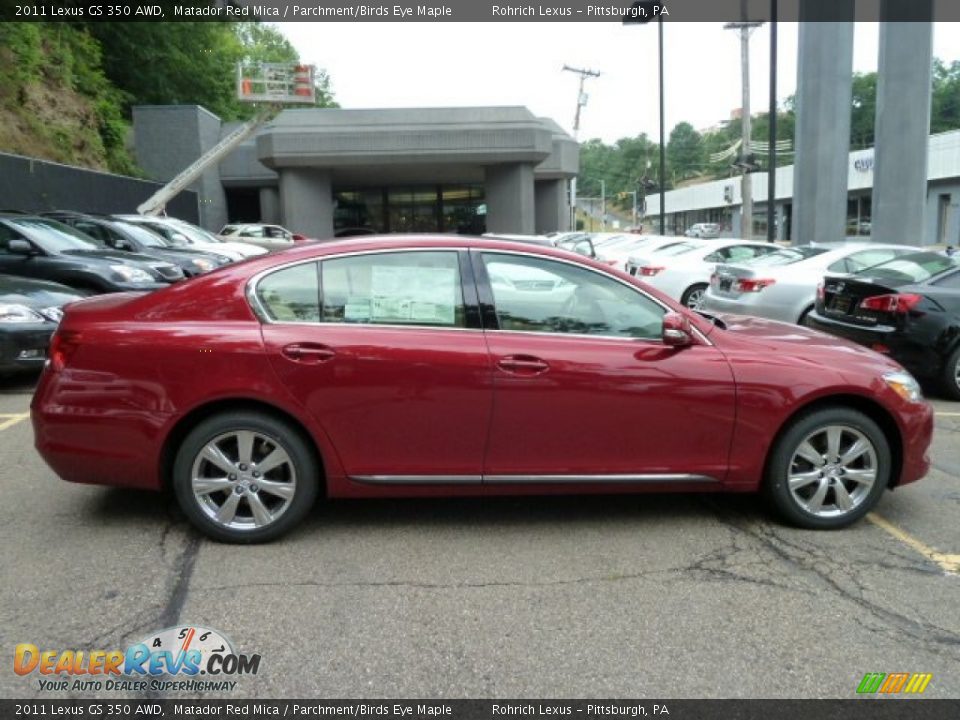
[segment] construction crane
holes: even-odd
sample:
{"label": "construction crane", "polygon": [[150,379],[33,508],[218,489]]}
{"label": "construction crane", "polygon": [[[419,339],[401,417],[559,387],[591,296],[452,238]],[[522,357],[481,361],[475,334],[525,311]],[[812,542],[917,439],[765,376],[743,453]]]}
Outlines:
{"label": "construction crane", "polygon": [[274,117],[279,110],[277,105],[260,111],[255,117],[238,127],[176,176],[137,208],[138,214],[155,216],[162,214],[168,202],[198,179],[207,169],[217,163],[236,148],[241,143],[256,132],[261,126]]}

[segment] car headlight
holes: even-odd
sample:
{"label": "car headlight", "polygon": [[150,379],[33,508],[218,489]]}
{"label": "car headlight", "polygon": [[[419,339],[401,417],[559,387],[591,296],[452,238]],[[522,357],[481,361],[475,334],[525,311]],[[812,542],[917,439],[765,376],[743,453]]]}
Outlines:
{"label": "car headlight", "polygon": [[153,282],[154,278],[147,272],[139,268],[123,265],[111,265],[110,269],[124,280],[128,282],[139,283]]}
{"label": "car headlight", "polygon": [[923,400],[923,395],[920,386],[914,377],[905,371],[894,371],[883,375],[884,382],[902,398],[910,402],[919,402]]}
{"label": "car headlight", "polygon": [[44,322],[44,317],[30,308],[26,306],[18,304],[0,304],[0,323],[29,323]]}
{"label": "car headlight", "polygon": [[192,265],[202,273],[208,272],[214,268],[214,263],[209,260],[202,258],[197,258],[192,260]]}
{"label": "car headlight", "polygon": [[63,316],[63,311],[62,307],[52,306],[51,307],[43,308],[39,311],[41,315],[50,320],[59,323]]}

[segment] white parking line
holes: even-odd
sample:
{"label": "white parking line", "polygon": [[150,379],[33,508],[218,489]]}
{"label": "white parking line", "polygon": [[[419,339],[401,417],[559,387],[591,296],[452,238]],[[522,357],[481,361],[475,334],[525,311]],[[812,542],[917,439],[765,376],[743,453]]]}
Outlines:
{"label": "white parking line", "polygon": [[946,554],[938,551],[919,540],[876,513],[868,513],[867,519],[932,562],[940,566],[947,575],[960,575],[960,554]]}
{"label": "white parking line", "polygon": [[0,431],[5,430],[30,417],[30,412],[15,414],[5,413],[0,413]]}

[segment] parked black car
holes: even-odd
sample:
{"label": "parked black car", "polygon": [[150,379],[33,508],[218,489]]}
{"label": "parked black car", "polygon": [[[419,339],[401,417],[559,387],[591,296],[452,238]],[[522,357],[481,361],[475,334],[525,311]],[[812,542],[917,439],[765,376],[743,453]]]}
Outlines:
{"label": "parked black car", "polygon": [[0,374],[8,374],[16,371],[39,368],[45,361],[50,338],[62,316],[62,309],[65,304],[82,299],[85,295],[63,285],[7,275],[0,275]]}
{"label": "parked black car", "polygon": [[919,379],[937,383],[949,398],[960,400],[960,263],[955,259],[935,252],[918,252],[896,258],[845,277],[826,276],[818,291],[815,309],[808,314],[806,325],[856,342],[891,356]]}
{"label": "parked black car", "polygon": [[144,226],[117,220],[68,211],[52,211],[41,214],[45,217],[49,217],[68,225],[118,251],[138,253],[174,264],[180,267],[186,276],[191,277],[199,275],[231,262],[230,257],[184,247],[173,247],[163,237]]}
{"label": "parked black car", "polygon": [[158,289],[184,278],[183,271],[175,265],[143,255],[113,250],[96,240],[50,218],[21,215],[0,215],[0,273],[49,280],[92,293]]}

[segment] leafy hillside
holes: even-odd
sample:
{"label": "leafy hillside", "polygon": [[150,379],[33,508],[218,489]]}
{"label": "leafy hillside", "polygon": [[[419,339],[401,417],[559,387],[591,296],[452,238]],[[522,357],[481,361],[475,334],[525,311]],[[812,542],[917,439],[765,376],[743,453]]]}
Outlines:
{"label": "leafy hillside", "polygon": [[[139,174],[129,149],[130,108],[137,104],[197,103],[228,120],[250,116],[252,109],[234,98],[234,66],[240,60],[296,62],[296,50],[274,27],[257,23],[178,22],[162,23],[0,23],[0,151],[126,174]],[[318,70],[317,95],[319,106],[335,106],[326,73]]]}

